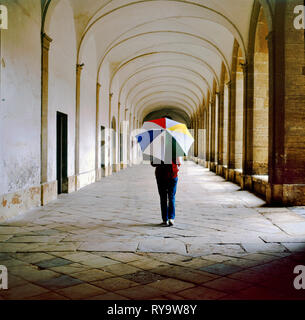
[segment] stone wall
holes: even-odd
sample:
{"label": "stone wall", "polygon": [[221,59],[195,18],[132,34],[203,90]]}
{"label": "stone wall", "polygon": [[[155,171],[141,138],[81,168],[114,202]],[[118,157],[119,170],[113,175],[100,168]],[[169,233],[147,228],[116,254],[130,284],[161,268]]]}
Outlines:
{"label": "stone wall", "polygon": [[1,30],[1,66],[0,133],[0,196],[0,217],[9,217],[40,204],[40,171],[41,93],[41,43],[40,39],[41,21],[41,12],[40,1],[35,0],[15,1],[5,0],[0,2],[8,7],[9,23],[8,30]]}
{"label": "stone wall", "polygon": [[291,0],[287,2],[286,14],[285,33],[286,44],[285,42],[285,74],[286,78],[285,87],[285,167],[285,173],[284,184],[305,184],[305,97],[305,74],[304,69],[305,65],[304,38],[304,30],[298,30],[294,29],[293,22],[295,16],[293,12],[295,6],[303,4],[303,1]]}

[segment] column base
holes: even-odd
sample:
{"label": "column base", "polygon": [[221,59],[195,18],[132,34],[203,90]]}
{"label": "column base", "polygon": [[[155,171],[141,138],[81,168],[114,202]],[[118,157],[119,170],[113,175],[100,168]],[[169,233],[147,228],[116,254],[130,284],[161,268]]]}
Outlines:
{"label": "column base", "polygon": [[206,165],[206,161],[200,158],[198,160],[198,165],[205,167]]}
{"label": "column base", "polygon": [[105,176],[111,176],[113,172],[112,166],[108,166],[110,167],[106,167],[105,170]]}
{"label": "column base", "polygon": [[94,171],[96,171],[95,176],[96,174],[96,182],[100,181],[102,178],[102,168],[99,168]]}
{"label": "column base", "polygon": [[113,164],[112,167],[112,172],[115,173],[119,172],[120,170],[120,164]]}
{"label": "column base", "polygon": [[253,192],[258,195],[264,197],[262,198],[266,199],[266,194],[268,187],[269,183],[268,182],[268,176],[263,176],[259,177],[255,176],[252,176],[252,184]]}
{"label": "column base", "polygon": [[68,193],[72,193],[76,191],[75,185],[76,187],[76,178],[75,176],[71,176],[69,177],[68,178]]}
{"label": "column base", "polygon": [[220,176],[222,176],[222,165],[217,165],[216,168],[216,174]]}
{"label": "column base", "polygon": [[235,169],[229,168],[228,171],[227,176],[227,180],[233,182],[235,182]]}
{"label": "column base", "polygon": [[49,203],[57,199],[58,195],[57,180],[56,181],[48,182],[42,184],[41,187],[41,205],[44,206]]}
{"label": "column base", "polygon": [[217,165],[215,162],[210,162],[209,164],[209,168],[211,171],[216,173],[216,169]]}
{"label": "column base", "polygon": [[252,176],[246,175],[244,177],[244,188],[250,191],[253,191],[253,189]]}
{"label": "column base", "polygon": [[266,200],[268,204],[282,204],[288,206],[304,206],[305,204],[305,185],[295,184],[273,185],[269,184],[267,189],[266,196]]}
{"label": "column base", "polygon": [[121,163],[120,168],[122,170],[124,170],[128,168],[128,165],[126,164]]}
{"label": "column base", "polygon": [[82,188],[95,182],[96,180],[96,171],[94,170],[84,173],[82,173],[78,175],[75,177],[75,181],[76,191],[80,190]]}

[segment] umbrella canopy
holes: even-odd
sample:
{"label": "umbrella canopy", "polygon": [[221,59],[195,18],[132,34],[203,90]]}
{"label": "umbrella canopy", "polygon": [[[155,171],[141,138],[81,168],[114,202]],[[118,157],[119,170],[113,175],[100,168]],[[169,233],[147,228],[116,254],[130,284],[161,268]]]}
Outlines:
{"label": "umbrella canopy", "polygon": [[185,156],[188,154],[190,148],[193,144],[194,140],[187,128],[185,124],[180,123],[167,118],[162,118],[156,120],[148,121],[143,124],[142,131],[144,131],[136,136],[144,156],[144,158],[151,159],[151,158],[160,160],[166,163],[170,163],[178,157]]}

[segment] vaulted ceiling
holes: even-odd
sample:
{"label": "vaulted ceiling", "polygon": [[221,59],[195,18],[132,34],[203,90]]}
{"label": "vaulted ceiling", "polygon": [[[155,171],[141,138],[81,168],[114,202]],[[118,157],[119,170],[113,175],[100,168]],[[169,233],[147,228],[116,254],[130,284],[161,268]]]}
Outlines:
{"label": "vaulted ceiling", "polygon": [[[101,81],[103,74],[103,68],[106,64],[111,66],[109,88],[109,93],[113,92],[114,84],[118,89],[118,102],[142,119],[150,113],[163,107],[176,109],[185,112],[190,116],[203,105],[212,89],[215,82],[219,86],[222,64],[224,64],[230,79],[232,55],[235,39],[238,43],[245,58],[248,39],[250,17],[254,0],[143,0],[69,0],[74,13],[78,44],[78,62],[81,63],[89,47],[90,41],[94,40],[97,54],[97,81]],[[59,0],[52,0],[54,6]]]}

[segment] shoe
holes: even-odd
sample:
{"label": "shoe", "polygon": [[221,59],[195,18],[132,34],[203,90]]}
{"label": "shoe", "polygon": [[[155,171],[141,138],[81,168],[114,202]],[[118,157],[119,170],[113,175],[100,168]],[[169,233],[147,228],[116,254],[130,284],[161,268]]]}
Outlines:
{"label": "shoe", "polygon": [[170,219],[168,224],[170,225],[168,226],[173,226],[174,224],[174,219]]}
{"label": "shoe", "polygon": [[168,226],[169,224],[169,222],[168,221],[164,221],[160,224],[163,226]]}

